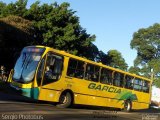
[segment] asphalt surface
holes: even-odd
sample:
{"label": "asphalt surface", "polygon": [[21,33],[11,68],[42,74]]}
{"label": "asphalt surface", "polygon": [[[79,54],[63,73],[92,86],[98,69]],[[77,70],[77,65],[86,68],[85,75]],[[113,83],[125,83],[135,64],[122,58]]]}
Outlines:
{"label": "asphalt surface", "polygon": [[0,120],[160,120],[160,111],[155,109],[144,110],[131,112],[132,113],[121,112],[123,111],[117,111],[112,109],[108,109],[102,108],[103,109],[97,108],[90,108],[83,106],[83,107],[78,106],[78,107],[64,109],[60,108],[58,108],[52,104],[51,103],[37,102],[32,102],[27,99],[24,99],[23,97],[12,95],[7,94],[0,92]]}

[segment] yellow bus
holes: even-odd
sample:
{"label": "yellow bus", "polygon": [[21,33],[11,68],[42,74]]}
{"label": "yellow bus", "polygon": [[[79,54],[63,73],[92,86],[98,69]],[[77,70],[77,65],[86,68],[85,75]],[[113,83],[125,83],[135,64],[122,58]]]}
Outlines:
{"label": "yellow bus", "polygon": [[44,46],[26,46],[22,51],[15,65],[12,75],[10,75],[11,87],[22,95],[36,100],[48,101],[56,103],[60,107],[68,107],[74,104],[81,105],[85,105],[98,106],[118,108],[123,109],[127,111],[131,111],[133,109],[146,109],[149,107],[151,95],[151,80],[137,75],[133,74],[111,67],[80,57],[70,54],[69,53]]}

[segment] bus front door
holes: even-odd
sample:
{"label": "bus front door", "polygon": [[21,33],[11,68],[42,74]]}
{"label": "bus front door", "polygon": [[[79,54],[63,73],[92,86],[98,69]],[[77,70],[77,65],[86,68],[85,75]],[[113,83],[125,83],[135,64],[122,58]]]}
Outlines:
{"label": "bus front door", "polygon": [[62,72],[63,62],[63,57],[62,57],[58,55],[56,55],[52,53],[48,53],[44,59],[43,58],[39,67],[39,70],[41,74],[37,75],[40,76],[39,81],[37,78],[37,83],[39,83],[39,89],[40,87],[39,96],[39,100],[52,101],[58,102],[56,101],[58,101],[57,97],[55,97],[57,93],[56,91],[58,91],[53,87],[60,78]]}

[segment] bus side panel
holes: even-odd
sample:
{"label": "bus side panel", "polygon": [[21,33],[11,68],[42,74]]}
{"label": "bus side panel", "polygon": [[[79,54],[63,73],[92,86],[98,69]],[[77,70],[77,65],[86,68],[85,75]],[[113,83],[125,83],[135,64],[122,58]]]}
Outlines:
{"label": "bus side panel", "polygon": [[133,101],[132,104],[132,109],[145,109],[149,108],[150,99],[150,95],[151,94],[142,92],[134,91],[132,92],[137,96],[137,100]]}
{"label": "bus side panel", "polygon": [[67,86],[64,82],[63,78],[64,80],[63,76],[62,79],[61,79],[56,82],[51,83],[46,85],[41,86],[40,90],[39,99],[40,100],[42,100],[54,102],[58,102],[59,100],[59,98],[61,94],[61,92],[67,88],[66,86]]}
{"label": "bus side panel", "polygon": [[86,105],[93,105],[97,106],[97,99],[99,98],[92,96],[91,96],[80,94],[75,94],[75,100],[74,98],[75,104],[79,104],[83,105],[81,104]]}
{"label": "bus side panel", "polygon": [[60,92],[58,91],[47,89],[43,89],[42,87],[41,92],[41,94],[39,96],[39,100],[50,101],[54,102],[58,102],[60,94]]}
{"label": "bus side panel", "polygon": [[89,89],[88,87],[91,82],[92,81],[89,81],[82,79],[73,78],[71,79],[72,83],[72,87],[70,89],[74,92],[75,96],[74,101],[75,104],[79,104],[92,105],[96,105],[97,101],[96,97],[97,93],[97,91],[93,89]]}
{"label": "bus side panel", "polygon": [[[121,91],[120,93],[117,91],[121,90],[122,92],[122,89],[114,86],[105,84],[100,84],[102,85],[101,90],[99,90],[97,91],[97,95],[100,96],[98,101],[98,105],[103,106],[109,107],[122,108],[123,106],[123,102],[124,101],[120,100],[119,94],[121,94]],[[109,87],[104,87],[107,86]]]}
{"label": "bus side panel", "polygon": [[149,108],[149,104],[147,103],[140,103],[136,101],[133,101],[132,104],[132,109],[137,110],[144,109],[148,109]]}
{"label": "bus side panel", "polygon": [[[117,96],[117,93],[106,92],[108,91],[106,90],[102,90],[102,86],[104,85],[100,84],[99,84],[93,82],[80,79],[73,78],[72,80],[74,83],[74,84],[72,88],[72,92],[73,90],[75,94],[74,103],[76,104],[80,104],[91,105],[100,106],[111,107],[122,108],[123,104],[123,101],[121,100],[117,100],[119,99],[114,97]],[[99,86],[99,89],[94,89],[96,88],[95,85],[96,84],[96,86],[101,85],[102,85],[101,87]],[[115,87],[114,87],[113,91],[120,89]],[[113,89],[113,86],[112,87]]]}

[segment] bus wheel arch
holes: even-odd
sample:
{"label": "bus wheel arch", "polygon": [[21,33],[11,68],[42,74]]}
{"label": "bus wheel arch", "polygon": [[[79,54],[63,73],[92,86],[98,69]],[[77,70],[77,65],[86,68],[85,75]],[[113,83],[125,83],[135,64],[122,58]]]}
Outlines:
{"label": "bus wheel arch", "polygon": [[62,108],[67,108],[73,105],[74,101],[74,95],[72,91],[68,89],[66,90],[64,90],[61,94],[59,98],[59,102],[57,103],[57,107]]}
{"label": "bus wheel arch", "polygon": [[129,99],[128,99],[124,101],[124,106],[123,111],[127,112],[131,112],[132,108],[132,101]]}

